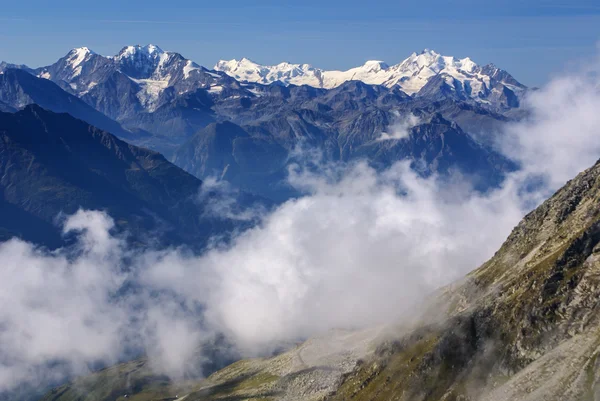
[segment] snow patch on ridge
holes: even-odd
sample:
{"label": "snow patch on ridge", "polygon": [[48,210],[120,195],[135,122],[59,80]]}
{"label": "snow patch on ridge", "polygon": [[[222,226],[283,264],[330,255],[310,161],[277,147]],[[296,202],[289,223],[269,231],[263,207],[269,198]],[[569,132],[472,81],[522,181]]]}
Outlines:
{"label": "snow patch on ridge", "polygon": [[209,93],[214,94],[218,94],[222,92],[223,90],[223,86],[217,85],[213,85],[215,86],[211,86],[208,90]]}
{"label": "snow patch on ridge", "polygon": [[195,70],[199,70],[200,68],[200,66],[190,60],[187,60],[185,65],[183,68],[183,70],[184,78],[187,79],[189,78],[191,72]]}

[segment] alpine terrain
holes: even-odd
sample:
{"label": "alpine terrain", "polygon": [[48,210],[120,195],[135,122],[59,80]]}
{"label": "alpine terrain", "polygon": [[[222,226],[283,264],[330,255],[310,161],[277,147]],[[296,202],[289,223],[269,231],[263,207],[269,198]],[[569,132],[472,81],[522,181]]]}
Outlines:
{"label": "alpine terrain", "polygon": [[[306,64],[261,65],[246,58],[219,61],[209,69],[179,54],[151,44],[123,46],[115,55],[102,55],[85,46],[72,49],[52,64],[37,67],[0,62],[0,306],[0,342],[0,400],[42,401],[243,401],[468,401],[600,400],[600,161],[571,180],[540,205],[542,199],[599,156],[589,133],[597,134],[597,88],[567,77],[546,89],[529,88],[500,67],[422,50],[393,65],[374,60],[344,71],[322,69]],[[111,26],[186,26],[165,14],[164,20],[101,20]],[[73,215],[84,221],[67,227]],[[393,293],[404,295],[391,301],[384,297]],[[369,301],[384,299],[375,309]]]}
{"label": "alpine terrain", "polygon": [[240,81],[268,84],[278,82],[288,85],[307,85],[315,87],[331,89],[349,81],[359,81],[372,85],[381,85],[388,88],[397,87],[409,95],[424,95],[434,87],[453,92],[459,97],[490,105],[496,108],[504,108],[516,107],[525,87],[506,72],[491,64],[483,66],[479,66],[469,58],[459,59],[449,56],[443,56],[432,50],[427,49],[419,53],[414,53],[398,64],[390,66],[383,61],[371,60],[360,66],[344,71],[327,71],[305,64],[291,64],[286,62],[271,66],[260,65],[248,59],[219,61],[213,69],[224,72]]}

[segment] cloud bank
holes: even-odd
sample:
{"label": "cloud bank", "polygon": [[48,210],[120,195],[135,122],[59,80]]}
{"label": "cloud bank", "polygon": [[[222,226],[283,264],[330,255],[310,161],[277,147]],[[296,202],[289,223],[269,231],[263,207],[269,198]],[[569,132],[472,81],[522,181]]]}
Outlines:
{"label": "cloud bank", "polygon": [[450,179],[420,178],[402,161],[379,174],[362,162],[340,169],[292,169],[289,182],[307,195],[282,204],[271,212],[253,210],[245,214],[229,202],[215,203],[210,211],[259,223],[226,243],[219,243],[202,255],[194,255],[183,249],[134,251],[112,233],[113,221],[100,211],[80,211],[64,221],[65,234],[78,236],[74,247],[50,252],[15,238],[0,245],[0,390],[8,390],[23,382],[39,382],[85,372],[91,362],[114,363],[130,349],[146,349],[157,371],[179,378],[193,369],[202,344],[221,332],[241,355],[266,354],[279,346],[337,327],[358,327],[393,321],[431,291],[464,275],[491,256],[525,212],[600,157],[599,122],[600,99],[596,75],[584,74],[557,80],[527,98],[528,118],[507,127],[498,146],[505,154],[522,165],[520,170],[509,176],[500,188],[484,194],[475,191],[459,176]]}

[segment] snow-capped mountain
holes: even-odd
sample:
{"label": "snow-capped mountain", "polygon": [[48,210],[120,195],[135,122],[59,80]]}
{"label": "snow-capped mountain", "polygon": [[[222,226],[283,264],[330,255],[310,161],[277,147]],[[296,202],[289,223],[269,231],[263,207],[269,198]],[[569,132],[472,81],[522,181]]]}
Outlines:
{"label": "snow-capped mountain", "polygon": [[[458,60],[427,52],[413,56],[396,66],[389,66],[377,60],[345,72],[321,71],[306,65],[281,64],[275,72],[247,61],[244,74],[262,83],[307,81],[312,85],[297,85],[240,82],[224,72],[208,70],[174,52],[167,52],[154,45],[125,47],[114,56],[102,56],[85,47],[74,49],[50,66],[34,69],[7,63],[0,64],[0,82],[0,109],[13,112],[30,103],[37,103],[54,111],[67,112],[93,125],[123,137],[133,144],[159,151],[199,178],[218,176],[243,189],[273,199],[284,200],[293,195],[288,187],[273,177],[285,177],[295,148],[300,144],[320,149],[328,160],[350,161],[365,158],[382,169],[399,160],[411,160],[418,164],[421,174],[442,173],[454,167],[471,175],[481,175],[482,191],[501,182],[504,173],[512,169],[510,162],[494,155],[486,144],[493,142],[494,127],[510,119],[503,113],[518,105],[518,94],[524,88],[507,73],[492,66],[479,67],[469,59]],[[402,116],[414,116],[419,122],[408,139],[392,134],[385,140],[379,140],[398,124]],[[473,101],[475,89],[480,93]],[[115,127],[109,127],[110,118]]]}
{"label": "snow-capped mountain", "polygon": [[[155,112],[165,105],[195,94],[201,98],[195,100],[206,106],[211,102],[210,98],[225,98],[230,96],[252,97],[265,89],[254,89],[237,81],[264,84],[281,83],[329,89],[337,87],[345,82],[355,80],[371,85],[380,85],[390,88],[398,88],[407,94],[434,100],[452,99],[459,101],[476,102],[495,111],[504,111],[518,106],[520,97],[526,88],[505,71],[499,69],[492,65],[480,66],[468,58],[460,59],[444,56],[430,50],[415,53],[399,64],[390,66],[381,61],[368,61],[364,65],[345,71],[326,71],[304,64],[283,63],[273,66],[263,66],[246,59],[218,62],[212,72],[175,52],[164,51],[155,45],[125,47],[115,56],[103,56],[86,47],[76,48],[50,66],[28,71],[39,77],[52,80],[64,89],[115,120],[125,121],[142,113]],[[15,66],[3,65],[0,69]]]}
{"label": "snow-capped mountain", "polygon": [[[270,66],[261,65],[245,58],[240,60],[220,61],[214,66],[215,70],[224,72],[237,80],[267,84],[278,82],[288,85],[305,85],[328,89],[336,87],[347,81],[356,80],[372,85],[382,85],[390,88],[398,85],[407,94],[419,94],[433,78],[437,78],[437,89],[453,92],[460,99],[471,99],[484,103],[491,103],[506,94],[511,98],[517,99],[526,88],[506,72],[492,65],[479,66],[469,58],[458,59],[450,56],[443,56],[431,50],[425,50],[420,53],[414,53],[399,64],[390,66],[381,61],[371,60],[361,66],[344,71],[330,71],[319,69],[307,64],[298,64],[282,63]],[[506,107],[515,107],[513,102]]]}
{"label": "snow-capped mountain", "polygon": [[[200,88],[215,92],[220,91],[224,84],[236,86],[236,82],[225,74],[212,72],[177,53],[165,51],[152,44],[144,46],[125,46],[116,56],[102,56],[86,47],[76,48],[52,65],[34,71],[39,77],[49,79],[57,83],[66,90],[85,100],[113,118],[118,119],[131,112],[151,112],[182,94],[195,91]],[[117,105],[113,104],[115,95],[121,99],[127,98],[128,102],[121,102]],[[126,105],[128,109],[123,109],[122,105]]]}

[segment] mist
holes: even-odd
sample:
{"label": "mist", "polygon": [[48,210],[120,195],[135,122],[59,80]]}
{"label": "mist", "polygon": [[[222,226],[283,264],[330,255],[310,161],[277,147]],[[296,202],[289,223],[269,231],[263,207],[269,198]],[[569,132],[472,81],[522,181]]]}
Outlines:
{"label": "mist", "polygon": [[[36,383],[87,372],[91,363],[111,364],[133,349],[145,349],[157,371],[178,379],[197,367],[193,360],[203,353],[200,345],[221,333],[241,356],[267,355],[280,347],[335,328],[358,328],[400,320],[432,291],[463,276],[492,256],[524,214],[581,171],[595,163],[600,154],[600,99],[596,75],[585,73],[557,79],[524,100],[529,117],[518,123],[508,124],[497,145],[499,150],[520,165],[520,170],[508,175],[501,187],[483,194],[475,190],[464,176],[421,178],[403,161],[379,173],[362,161],[349,166],[323,165],[318,174],[299,165],[290,170],[289,183],[306,195],[268,211],[261,209],[240,211],[228,200],[213,203],[209,213],[257,223],[226,243],[217,241],[201,256],[182,248],[140,251],[128,248],[124,239],[115,235],[113,219],[104,212],[81,210],[63,220],[64,234],[77,238],[72,247],[51,251],[15,238],[0,245],[0,392],[26,382]],[[409,118],[390,128],[385,140],[400,140],[417,120]],[[230,189],[212,181],[208,186],[228,194]]]}
{"label": "mist", "polygon": [[393,140],[400,140],[405,138],[410,135],[410,130],[419,124],[420,120],[418,117],[413,114],[402,116],[396,112],[394,122],[387,128],[387,132],[382,132],[380,136],[376,141]]}

